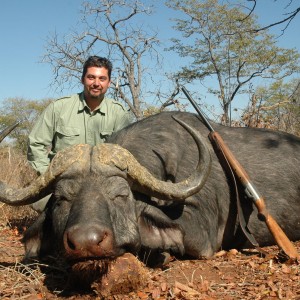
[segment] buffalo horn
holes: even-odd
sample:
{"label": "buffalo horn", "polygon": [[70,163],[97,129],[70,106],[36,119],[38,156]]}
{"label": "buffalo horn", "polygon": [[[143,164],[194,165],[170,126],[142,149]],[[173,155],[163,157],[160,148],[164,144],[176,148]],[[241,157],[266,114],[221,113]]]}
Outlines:
{"label": "buffalo horn", "polygon": [[[173,116],[176,121],[186,128],[188,132],[192,135],[197,145],[199,153],[199,159],[198,164],[194,172],[189,177],[182,181],[177,183],[162,181],[156,178],[144,167],[139,163],[129,151],[118,145],[112,144],[104,144],[98,145],[94,151],[94,155],[97,151],[97,157],[96,159],[97,163],[115,166],[121,170],[126,171],[128,176],[133,180],[133,184],[132,188],[145,193],[162,199],[177,200],[183,201],[186,198],[198,192],[203,186],[209,174],[211,165],[211,156],[205,140],[197,131],[184,122],[177,119]],[[135,186],[136,182],[139,185]]]}
{"label": "buffalo horn", "polygon": [[76,166],[82,169],[86,167],[88,162],[90,158],[91,146],[87,145],[79,144],[61,151],[55,156],[46,172],[40,176],[27,187],[18,189],[9,186],[2,182],[0,182],[0,201],[4,203],[8,204],[12,206],[18,206],[30,204],[35,202],[39,200],[43,197],[51,193],[51,186],[60,175],[68,169],[72,165]]}
{"label": "buffalo horn", "polygon": [[19,122],[18,121],[16,122],[12,125],[5,128],[0,134],[0,141],[1,143],[3,139],[13,130],[19,125]]}

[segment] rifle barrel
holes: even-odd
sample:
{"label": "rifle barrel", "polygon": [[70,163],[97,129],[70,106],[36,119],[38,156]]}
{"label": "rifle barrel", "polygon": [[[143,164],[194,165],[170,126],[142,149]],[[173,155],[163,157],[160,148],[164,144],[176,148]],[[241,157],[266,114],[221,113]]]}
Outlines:
{"label": "rifle barrel", "polygon": [[186,88],[183,85],[181,88],[184,93],[190,102],[193,106],[194,108],[201,117],[206,126],[212,132],[214,132],[214,130],[213,128],[207,119],[199,108],[197,104],[194,100],[190,95]]}

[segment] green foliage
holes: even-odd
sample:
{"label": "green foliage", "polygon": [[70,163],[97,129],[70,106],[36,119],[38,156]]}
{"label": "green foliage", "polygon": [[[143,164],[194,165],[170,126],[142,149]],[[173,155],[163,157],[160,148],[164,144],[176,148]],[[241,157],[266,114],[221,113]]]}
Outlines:
{"label": "green foliage", "polygon": [[295,80],[285,83],[281,80],[280,80],[267,87],[258,87],[253,95],[251,103],[244,112],[242,116],[242,120],[246,126],[253,127],[259,127],[270,128],[287,132],[300,136],[300,80]]}
{"label": "green foliage", "polygon": [[181,11],[185,14],[185,18],[176,19],[175,29],[182,32],[184,39],[173,39],[173,45],[170,49],[176,51],[181,57],[190,57],[193,61],[174,76],[178,79],[189,82],[196,79],[204,80],[213,77],[218,83],[216,87],[209,84],[209,92],[216,96],[220,101],[227,124],[230,104],[238,95],[245,93],[246,85],[258,77],[276,80],[284,78],[298,71],[300,54],[294,49],[286,49],[276,46],[275,38],[266,31],[255,32],[254,30],[260,27],[254,14],[248,15],[242,10],[242,6],[229,4],[223,1],[213,0],[202,1],[198,0],[168,0],[167,5],[173,9]]}
{"label": "green foliage", "polygon": [[21,122],[19,126],[9,135],[9,138],[12,138],[15,144],[15,147],[25,154],[27,150],[27,139],[30,132],[37,118],[47,105],[50,103],[51,99],[45,99],[40,101],[28,100],[21,98],[8,98],[1,103],[0,112],[0,130],[2,130],[6,127],[13,124],[17,121]]}

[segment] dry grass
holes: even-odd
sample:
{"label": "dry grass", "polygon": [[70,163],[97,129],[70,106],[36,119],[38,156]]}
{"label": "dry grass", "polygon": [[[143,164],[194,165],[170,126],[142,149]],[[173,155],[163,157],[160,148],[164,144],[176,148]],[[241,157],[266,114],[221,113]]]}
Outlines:
{"label": "dry grass", "polygon": [[[25,265],[21,263],[24,253],[23,246],[20,241],[21,234],[32,222],[37,215],[31,208],[26,206],[18,207],[12,207],[2,203],[0,205],[0,256],[1,260],[0,269],[0,276],[1,280],[0,287],[0,299],[24,299],[28,298],[28,292],[32,293],[34,289],[42,290],[42,279],[44,275],[40,272],[39,268],[35,268],[31,265]],[[16,188],[22,187],[27,185],[36,177],[35,173],[26,161],[26,157],[17,153],[12,147],[0,148],[0,180]]]}
{"label": "dry grass", "polygon": [[10,299],[14,297],[17,299],[27,298],[29,293],[32,295],[42,293],[45,288],[43,287],[44,275],[39,268],[34,268],[30,265],[26,265],[19,263],[15,263],[15,265],[7,267],[0,266],[0,272],[2,281],[0,284],[2,292],[0,294],[3,299],[7,298]]}
{"label": "dry grass", "polygon": [[[4,148],[0,148],[0,180],[14,187],[18,188],[26,186],[37,176],[34,170],[29,165],[25,156],[20,154],[10,147],[6,147]],[[24,220],[36,217],[36,215],[34,211],[28,207],[11,207],[4,204],[0,204],[0,208],[1,218],[5,223],[9,224],[12,216],[16,220],[22,220],[19,222],[24,223]]]}
{"label": "dry grass", "polygon": [[21,187],[25,186],[29,183],[35,178],[36,178],[36,174],[34,170],[30,167],[25,156],[18,153],[14,148],[8,147],[0,148],[0,180],[13,186],[17,187]]}

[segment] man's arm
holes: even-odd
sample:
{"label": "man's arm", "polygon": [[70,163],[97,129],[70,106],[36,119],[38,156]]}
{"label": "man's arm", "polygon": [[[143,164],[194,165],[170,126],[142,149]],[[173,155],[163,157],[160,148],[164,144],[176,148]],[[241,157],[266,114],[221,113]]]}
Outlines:
{"label": "man's arm", "polygon": [[49,153],[52,143],[54,135],[54,127],[55,123],[54,112],[54,104],[50,102],[50,104],[43,112],[38,119],[29,135],[28,140],[28,146],[27,157],[28,161],[33,168],[40,174],[45,172],[50,162]]}
{"label": "man's arm", "polygon": [[132,123],[132,117],[131,113],[127,110],[126,109],[123,105],[120,104],[120,107],[119,105],[117,106],[118,108],[116,112],[115,111],[116,117],[115,126],[114,131],[116,131],[120,130],[125,127],[131,123]]}

